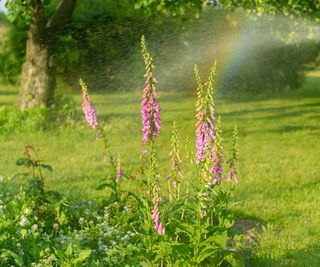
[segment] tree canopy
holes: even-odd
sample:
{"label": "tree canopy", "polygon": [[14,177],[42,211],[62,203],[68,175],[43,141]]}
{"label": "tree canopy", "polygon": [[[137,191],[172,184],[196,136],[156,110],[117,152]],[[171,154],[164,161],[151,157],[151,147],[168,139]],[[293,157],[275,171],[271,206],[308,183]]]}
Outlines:
{"label": "tree canopy", "polygon": [[246,10],[251,12],[255,12],[258,14],[266,14],[264,13],[273,14],[277,14],[281,13],[287,16],[290,15],[298,17],[306,17],[315,20],[319,22],[320,18],[320,0],[220,0],[220,3],[224,5],[225,8],[231,8],[240,7]]}
{"label": "tree canopy", "polygon": [[[226,10],[241,8],[258,15],[267,14],[282,14],[293,17],[302,17],[318,22],[320,17],[320,0],[308,1],[292,0],[288,1],[266,0],[210,0],[173,0],[88,0],[84,1],[68,0],[6,0],[7,13],[1,15],[1,20],[6,26],[6,37],[0,45],[0,75],[12,83],[19,83],[24,78],[24,84],[31,84],[28,93],[22,97],[35,97],[36,93],[32,84],[39,84],[35,81],[27,82],[28,75],[33,78],[38,71],[30,72],[27,76],[26,71],[32,67],[32,62],[36,61],[38,52],[34,54],[32,60],[28,52],[28,40],[39,41],[39,50],[46,46],[45,58],[38,65],[47,65],[47,74],[43,76],[43,81],[52,80],[51,88],[55,86],[54,82],[56,75],[65,82],[74,83],[80,76],[95,83],[95,88],[103,88],[107,78],[108,84],[118,81],[129,68],[140,68],[137,66],[131,65],[127,62],[134,62],[135,52],[141,35],[144,34],[152,39],[157,39],[158,44],[166,42],[168,32],[178,40],[182,42],[188,42],[187,35],[180,38],[181,31],[186,33],[191,20],[199,17],[204,6],[208,5],[222,7]],[[287,76],[294,76],[302,65],[314,58],[315,50],[312,45],[311,53],[304,57],[296,60],[294,72],[281,71],[282,81],[285,81]],[[279,48],[276,53],[280,56],[270,58],[280,62],[282,57],[287,58],[292,54],[299,55],[299,49],[293,46],[288,47],[285,53]],[[30,31],[40,25],[36,35],[41,37],[31,38]],[[23,75],[23,64],[29,59],[31,65],[25,67],[25,75]],[[282,70],[292,69],[283,64],[278,63]],[[275,51],[271,49],[265,52],[266,56],[271,55]],[[215,23],[214,17],[211,23]],[[248,78],[240,78],[244,81]],[[292,84],[298,84],[294,80]],[[257,70],[256,66],[251,68]],[[130,79],[129,83],[135,79]],[[116,82],[113,87],[117,87]]]}

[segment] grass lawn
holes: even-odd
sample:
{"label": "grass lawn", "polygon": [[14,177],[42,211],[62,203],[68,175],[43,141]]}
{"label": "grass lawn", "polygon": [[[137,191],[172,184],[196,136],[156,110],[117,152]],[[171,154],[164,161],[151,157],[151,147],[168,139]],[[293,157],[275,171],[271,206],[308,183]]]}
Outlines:
{"label": "grass lawn", "polygon": [[[320,76],[313,72],[302,89],[263,97],[239,95],[230,97],[219,97],[216,102],[216,110],[222,117],[224,135],[226,140],[224,147],[228,149],[233,125],[237,125],[240,131],[239,144],[241,154],[239,164],[239,184],[235,189],[234,201],[239,203],[233,208],[238,218],[252,226],[258,225],[254,231],[259,233],[250,244],[251,259],[247,261],[249,266],[320,266],[320,206],[320,87]],[[102,197],[107,192],[94,190],[105,173],[105,167],[102,162],[102,149],[99,142],[95,140],[95,134],[84,122],[76,127],[47,132],[20,133],[0,135],[0,175],[8,177],[20,171],[15,165],[15,161],[22,153],[25,144],[32,144],[39,149],[41,157],[54,167],[54,172],[46,177],[48,187],[67,193],[74,193],[91,198]],[[141,139],[140,126],[140,92],[125,93],[93,94],[92,99],[99,111],[100,120],[106,125],[113,152],[120,155],[125,172],[133,173],[138,165]],[[180,92],[160,92],[160,98],[162,125],[161,133],[157,145],[160,169],[164,178],[168,173],[170,165],[168,156],[172,123],[175,119],[180,130],[180,142],[183,147],[188,135],[193,143],[195,119],[195,100],[193,95]],[[0,90],[0,105],[12,105],[17,99],[16,89],[4,86]],[[74,96],[81,112],[81,95]]]}

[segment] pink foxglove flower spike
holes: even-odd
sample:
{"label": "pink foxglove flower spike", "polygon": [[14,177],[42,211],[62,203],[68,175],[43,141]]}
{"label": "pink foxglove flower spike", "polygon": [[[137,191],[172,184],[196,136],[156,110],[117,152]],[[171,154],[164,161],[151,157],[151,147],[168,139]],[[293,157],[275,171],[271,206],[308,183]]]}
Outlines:
{"label": "pink foxglove flower spike", "polygon": [[142,131],[143,136],[142,141],[142,145],[146,145],[148,141],[153,141],[158,136],[160,129],[160,119],[159,115],[160,111],[160,108],[157,102],[158,96],[156,89],[156,80],[153,76],[152,72],[153,68],[153,60],[147,49],[147,47],[144,36],[141,40],[142,53],[144,58],[146,68],[146,72],[144,76],[146,79],[146,85],[143,91],[143,95],[141,105],[141,117],[143,126]]}

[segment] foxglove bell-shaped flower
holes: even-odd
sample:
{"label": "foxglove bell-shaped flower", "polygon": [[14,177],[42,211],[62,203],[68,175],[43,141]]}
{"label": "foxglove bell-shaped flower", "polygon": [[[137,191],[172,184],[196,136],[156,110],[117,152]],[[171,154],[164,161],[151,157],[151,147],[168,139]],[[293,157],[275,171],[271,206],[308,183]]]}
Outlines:
{"label": "foxglove bell-shaped flower", "polygon": [[99,125],[99,123],[97,117],[97,111],[93,104],[91,103],[86,84],[81,80],[79,82],[82,88],[83,99],[83,103],[82,105],[84,114],[86,119],[88,123],[93,129],[98,127]]}
{"label": "foxglove bell-shaped flower", "polygon": [[237,172],[237,171],[234,165],[231,165],[230,167],[230,171],[228,173],[226,177],[226,179],[229,183],[231,180],[232,179],[234,179],[234,182],[237,183],[238,183]]}
{"label": "foxglove bell-shaped flower", "polygon": [[163,235],[165,231],[165,229],[161,222],[160,221],[159,204],[159,195],[156,193],[153,197],[153,204],[152,215],[152,219],[154,226],[155,229],[159,235]]}

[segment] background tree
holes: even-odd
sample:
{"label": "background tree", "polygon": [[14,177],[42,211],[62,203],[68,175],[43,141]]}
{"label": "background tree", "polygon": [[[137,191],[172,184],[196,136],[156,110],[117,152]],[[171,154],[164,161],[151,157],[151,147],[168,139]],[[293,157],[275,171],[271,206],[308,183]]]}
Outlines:
{"label": "background tree", "polygon": [[[228,23],[228,13],[218,9],[214,12],[201,12],[207,4],[222,5],[227,9],[241,7],[251,12],[293,14],[297,16],[306,15],[314,20],[319,18],[319,1],[277,1],[273,0],[251,1],[222,0],[218,1],[190,0],[173,1],[169,0],[89,0],[76,2],[76,0],[7,0],[8,13],[2,15],[1,20],[9,27],[10,38],[5,38],[6,49],[0,51],[0,73],[11,83],[20,83],[19,107],[23,109],[43,104],[47,105],[52,102],[57,77],[65,83],[72,84],[81,76],[97,89],[106,90],[106,83],[109,90],[122,88],[125,82],[125,88],[135,88],[140,66],[134,62],[140,62],[140,56],[137,52],[140,35],[144,34],[149,38],[152,49],[157,52],[156,61],[163,57],[163,62],[168,62],[179,55],[180,59],[186,60],[187,55],[181,53],[181,47],[185,47],[185,52],[191,55],[200,52],[199,43],[193,41],[197,35],[200,40],[207,38],[198,23],[191,18],[202,16],[213,31],[209,34],[216,34],[217,27],[222,24],[226,25],[225,32],[235,31]],[[233,79],[240,89],[254,88],[262,91],[266,84],[261,79],[261,73],[266,73],[266,68],[262,65],[256,66],[257,62],[263,60],[261,54],[267,59],[270,73],[267,85],[271,88],[297,87],[300,83],[303,66],[313,60],[317,52],[313,45],[297,47],[289,45],[275,51],[272,47],[267,47],[265,52],[261,53],[261,46],[255,50],[259,53],[250,53],[250,57],[246,68],[242,68]],[[169,72],[165,65],[163,75],[170,75],[170,79],[163,76],[162,81],[171,81],[168,87],[173,88],[190,86],[190,81],[184,78],[193,75],[185,75],[184,70],[179,71],[180,66]],[[294,56],[296,60],[294,65],[287,60]],[[194,57],[189,56],[190,61],[194,64]],[[306,54],[304,48],[309,50]],[[277,68],[272,67],[276,64]]]}
{"label": "background tree", "polygon": [[[76,0],[8,0],[6,4],[8,11],[8,19],[12,23],[20,30],[28,32],[21,39],[26,38],[26,44],[24,54],[25,54],[20,77],[20,87],[19,106],[21,109],[30,108],[44,104],[48,105],[52,102],[56,82],[54,58],[54,50],[56,50],[56,44],[62,36],[70,36],[71,17],[76,5]],[[151,16],[156,9],[158,13],[165,14],[170,14],[177,16],[188,17],[190,10],[199,10],[202,4],[202,0],[174,1],[130,1],[122,1],[118,5],[122,5],[131,6],[137,9],[143,9],[146,15]],[[87,11],[90,15],[90,8],[97,10],[97,5],[114,5],[117,1],[98,1],[86,1],[91,5]],[[8,68],[4,68],[11,77],[13,73],[8,73]],[[12,60],[16,63],[22,63],[18,60]]]}
{"label": "background tree", "polygon": [[9,0],[7,4],[8,11],[12,22],[24,24],[27,31],[27,36],[25,52],[25,59],[21,69],[20,87],[19,106],[21,109],[30,108],[43,104],[49,104],[53,97],[55,84],[54,66],[51,51],[54,44],[65,25],[69,22],[77,0],[62,0],[57,4],[52,13],[47,10],[51,3],[50,1],[34,0],[25,0],[13,1]]}

